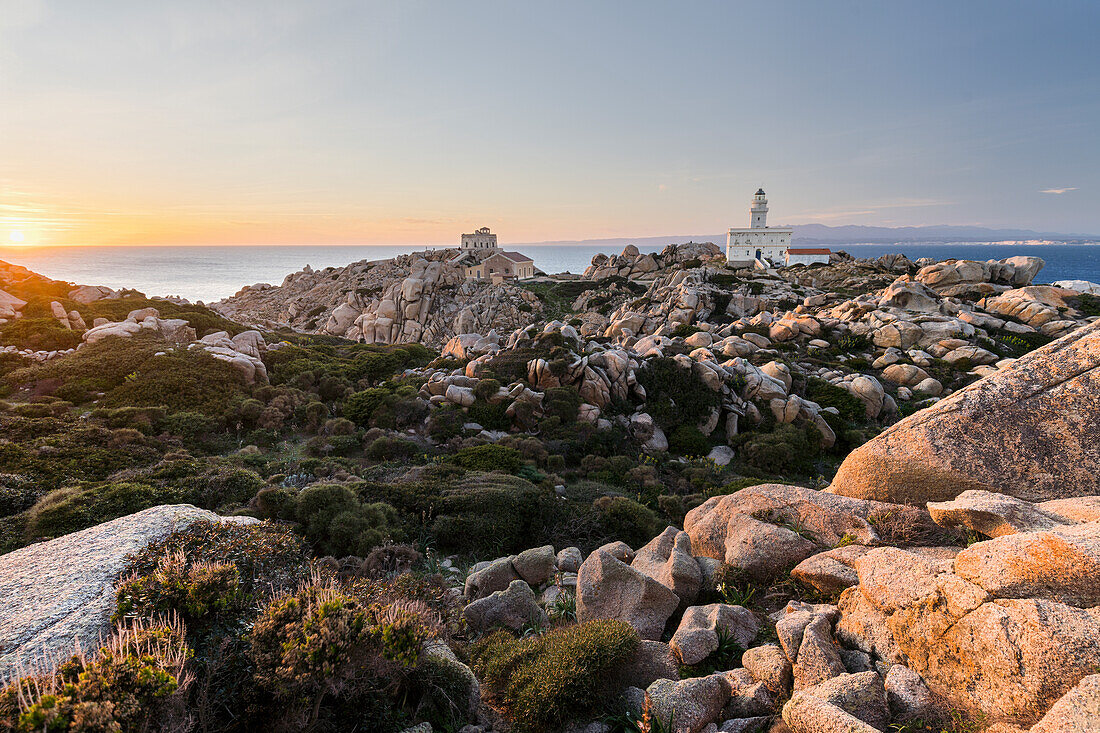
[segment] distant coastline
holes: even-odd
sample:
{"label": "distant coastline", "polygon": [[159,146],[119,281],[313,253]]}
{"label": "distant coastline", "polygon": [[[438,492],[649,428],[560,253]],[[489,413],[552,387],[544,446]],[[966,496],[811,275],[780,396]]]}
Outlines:
{"label": "distant coastline", "polygon": [[[278,283],[307,264],[314,268],[340,267],[356,261],[392,258],[427,248],[403,245],[233,245],[229,246],[27,247],[0,247],[0,260],[22,265],[53,278],[85,284],[104,285],[114,288],[135,287],[149,295],[178,295],[193,301],[212,302],[236,293],[241,287],[261,282]],[[1091,243],[1042,242],[906,242],[874,243],[830,242],[826,245],[835,251],[844,250],[857,257],[872,257],[898,252],[914,259],[922,257],[989,260],[1019,255],[1040,256],[1047,263],[1036,279],[1039,283],[1076,278],[1100,283],[1100,248]],[[723,241],[716,238],[688,237],[647,239],[599,240],[574,244],[530,243],[503,243],[509,248],[526,248],[541,271],[582,273],[596,253],[619,253],[626,244],[634,244],[643,252],[658,252],[670,243],[689,241]]]}

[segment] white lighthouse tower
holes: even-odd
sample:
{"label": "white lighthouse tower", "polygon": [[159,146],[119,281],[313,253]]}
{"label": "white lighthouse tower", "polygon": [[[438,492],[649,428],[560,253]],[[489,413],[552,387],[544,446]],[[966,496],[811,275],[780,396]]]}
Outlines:
{"label": "white lighthouse tower", "polygon": [[766,219],[768,210],[765,192],[760,188],[754,196],[751,207],[751,217],[750,228],[757,229],[761,229],[766,228]]}
{"label": "white lighthouse tower", "polygon": [[750,211],[750,226],[746,228],[732,228],[728,230],[726,256],[729,263],[736,267],[757,267],[766,268],[785,263],[794,230],[789,228],[769,228],[766,222],[768,210],[766,194],[761,187],[753,196]]}

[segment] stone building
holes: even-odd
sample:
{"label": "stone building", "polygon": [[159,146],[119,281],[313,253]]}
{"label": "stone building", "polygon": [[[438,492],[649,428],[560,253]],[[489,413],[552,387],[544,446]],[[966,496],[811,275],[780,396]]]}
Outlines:
{"label": "stone building", "polygon": [[523,279],[533,277],[535,270],[532,258],[517,252],[498,250],[486,258],[475,264],[467,265],[465,269],[467,279],[488,280],[495,282],[499,282],[506,279]]}
{"label": "stone building", "polygon": [[770,228],[766,226],[767,206],[767,199],[763,189],[759,189],[753,197],[750,213],[750,228],[732,228],[728,230],[726,254],[727,261],[735,266],[746,267],[757,265],[764,267],[784,264],[793,233],[793,228]]}
{"label": "stone building", "polygon": [[494,250],[498,248],[497,241],[497,235],[492,233],[489,227],[483,227],[478,229],[473,233],[463,233],[461,236],[461,248],[463,251],[470,250]]}
{"label": "stone building", "polygon": [[517,252],[504,251],[499,248],[496,234],[492,233],[488,227],[483,227],[470,234],[462,234],[459,254],[451,260],[451,264],[463,266],[466,279],[499,282],[510,279],[523,279],[535,276],[535,269],[532,258]]}

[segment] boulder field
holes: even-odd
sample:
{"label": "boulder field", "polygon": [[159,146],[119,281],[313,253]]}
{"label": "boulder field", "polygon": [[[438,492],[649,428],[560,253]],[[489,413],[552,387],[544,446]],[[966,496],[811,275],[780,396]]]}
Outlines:
{"label": "boulder field", "polygon": [[[575,588],[578,620],[619,619],[633,625],[647,646],[619,686],[623,701],[675,720],[678,731],[766,730],[779,717],[792,733],[873,732],[914,720],[932,721],[960,714],[998,726],[989,730],[1094,731],[1089,713],[1099,704],[1095,671],[1100,665],[1100,514],[1097,496],[1036,503],[987,492],[968,491],[953,501],[924,508],[838,496],[797,486],[761,485],[712,499],[687,514],[683,531],[670,527],[636,552],[620,543],[596,549],[573,574],[575,547],[553,556],[553,548],[536,548],[544,562],[537,582],[528,585],[519,572],[530,562],[518,555],[483,564],[466,581],[468,623],[487,630],[489,617],[517,629],[544,619],[542,608],[558,595]],[[702,599],[714,592],[715,568],[756,579],[761,589],[794,566],[791,578],[836,603],[791,602],[776,611]],[[739,660],[702,674],[685,671],[716,654],[722,637],[744,649]],[[938,539],[936,532],[959,527],[996,536],[968,545],[920,544]]]}

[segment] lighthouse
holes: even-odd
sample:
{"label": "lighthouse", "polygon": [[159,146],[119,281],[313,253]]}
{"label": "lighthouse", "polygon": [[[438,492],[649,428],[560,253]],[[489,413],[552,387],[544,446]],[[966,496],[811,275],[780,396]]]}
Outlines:
{"label": "lighthouse", "polygon": [[775,228],[767,226],[768,201],[764,190],[761,188],[753,195],[750,207],[750,226],[746,228],[732,228],[728,230],[726,256],[729,263],[736,267],[752,267],[767,268],[785,263],[793,232],[791,228]]}

